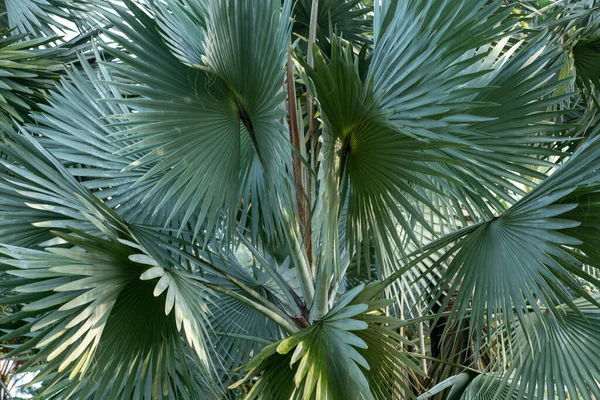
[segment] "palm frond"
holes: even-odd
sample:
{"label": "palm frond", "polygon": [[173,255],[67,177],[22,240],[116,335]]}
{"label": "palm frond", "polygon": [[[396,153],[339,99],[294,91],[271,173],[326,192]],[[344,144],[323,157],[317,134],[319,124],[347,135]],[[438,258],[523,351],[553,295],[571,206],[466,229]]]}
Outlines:
{"label": "palm frond", "polygon": [[[2,319],[2,327],[9,332],[4,339],[29,330],[29,340],[15,348],[10,355],[26,357],[27,361],[22,368],[26,371],[36,371],[36,380],[44,383],[45,396],[55,395],[59,398],[84,398],[89,395],[114,399],[133,395],[159,398],[190,397],[205,390],[217,396],[208,355],[210,326],[207,303],[211,301],[210,293],[199,277],[182,270],[179,263],[159,265],[148,252],[124,222],[84,187],[24,130],[20,134],[6,129],[2,150],[10,160],[2,162],[7,172],[2,178],[6,187],[30,208],[43,211],[42,216],[49,219],[39,221],[40,214],[22,212],[32,226],[31,230],[44,232],[40,237],[54,236],[53,240],[45,240],[46,249],[42,251],[3,245],[3,286],[12,288],[14,294],[3,298],[3,304],[22,305]],[[197,360],[192,366],[187,360],[191,357]]]}
{"label": "palm frond", "polygon": [[[60,398],[85,398],[92,396],[114,399],[135,395],[157,398],[191,397],[204,391],[205,382],[199,381],[187,359],[193,355],[205,377],[209,375],[204,344],[192,341],[188,344],[195,349],[193,353],[187,350],[179,331],[182,325],[188,337],[194,340],[208,335],[198,333],[195,318],[205,305],[201,304],[188,304],[185,299],[203,302],[199,285],[191,285],[174,272],[163,272],[163,277],[169,277],[166,286],[161,279],[159,285],[165,292],[155,289],[155,283],[144,281],[150,276],[148,266],[135,261],[135,250],[117,242],[85,236],[56,234],[75,248],[52,248],[45,251],[37,251],[13,247],[3,247],[4,285],[12,284],[17,295],[4,298],[6,304],[23,304],[22,310],[4,317],[4,321],[24,321],[23,327],[31,331],[29,340],[12,351],[12,355],[25,355],[27,360],[22,369],[37,372],[35,382],[44,382],[43,396],[58,393]],[[4,338],[11,337],[15,332],[10,330]],[[67,390],[62,386],[70,382]],[[29,353],[34,348],[39,351]]]}
{"label": "palm frond", "polygon": [[[169,201],[166,206],[154,214],[145,212],[148,208],[155,209],[167,193],[167,188],[157,192],[154,196],[146,196],[157,180],[150,180],[139,185],[133,186],[139,180],[152,168],[153,164],[125,172],[123,171],[145,153],[141,152],[123,156],[116,155],[125,145],[135,143],[116,139],[116,137],[129,127],[127,117],[131,110],[119,103],[125,96],[115,87],[105,83],[113,78],[107,67],[101,66],[95,70],[84,57],[79,56],[80,71],[73,67],[47,97],[47,105],[41,105],[42,113],[37,113],[32,116],[37,124],[26,127],[29,131],[42,137],[38,141],[68,168],[69,173],[81,181],[83,185],[130,223],[164,225],[169,222],[170,208],[175,206],[176,200]],[[172,227],[180,227],[183,214],[172,217]],[[117,123],[111,122],[111,118],[119,118]],[[101,58],[100,54],[96,52],[96,57]]]}
{"label": "palm frond", "polygon": [[[156,22],[134,5],[128,11],[115,6],[116,15],[106,14],[115,28],[112,38],[123,50],[106,49],[125,63],[113,66],[117,76],[135,83],[122,85],[122,89],[136,95],[120,101],[135,111],[127,116],[130,128],[120,132],[117,138],[129,142],[119,155],[145,154],[130,164],[127,172],[153,165],[135,184],[133,188],[154,181],[143,202],[165,188],[163,199],[152,211],[157,212],[177,195],[177,200],[169,210],[169,220],[182,211],[182,225],[188,222],[193,215],[197,215],[196,235],[205,224],[208,233],[213,231],[223,211],[231,225],[235,219],[239,203],[245,194],[240,192],[249,185],[254,193],[262,184],[269,194],[273,190],[285,198],[287,177],[286,166],[290,158],[284,132],[281,89],[289,29],[289,3],[281,12],[277,1],[257,3],[230,1],[209,3],[203,55],[204,64],[201,69],[186,66],[172,55],[160,36]],[[258,207],[268,221],[278,207],[267,207],[256,204],[260,198],[252,197],[253,207]],[[257,163],[261,174],[251,173]],[[249,49],[256,49],[250,57]],[[121,33],[130,39],[125,41]]]}
{"label": "palm frond", "polygon": [[[315,213],[317,222],[314,228],[322,244],[320,261],[323,277],[332,275],[338,280],[343,270],[338,252],[340,248],[338,227],[343,204],[347,202],[345,234],[348,254],[352,255],[356,249],[355,244],[369,237],[375,237],[382,240],[374,243],[380,262],[388,263],[395,248],[401,247],[403,241],[398,230],[399,224],[405,232],[412,233],[413,220],[419,220],[423,225],[429,226],[421,212],[414,207],[411,200],[429,203],[427,199],[412,188],[418,185],[436,190],[422,174],[430,171],[433,175],[438,173],[426,165],[427,161],[436,161],[437,157],[424,152],[432,145],[401,133],[389,122],[373,96],[370,84],[361,80],[356,59],[350,48],[341,47],[334,37],[331,62],[328,64],[321,53],[315,54],[315,67],[305,69],[313,84],[323,120],[323,159],[319,177],[323,188]],[[410,239],[419,242],[413,234]]]}
{"label": "palm frond", "polygon": [[[540,399],[542,394],[549,399],[565,400],[571,398],[580,398],[589,399],[600,396],[600,388],[598,384],[600,378],[598,338],[600,334],[600,317],[597,305],[582,298],[573,301],[573,305],[562,305],[557,308],[557,315],[547,312],[540,314],[529,314],[517,330],[511,344],[511,352],[512,356],[511,367],[506,373],[506,377],[500,386],[495,390],[497,399],[503,393],[511,398],[523,398],[528,392],[537,391]],[[594,302],[598,300],[598,295],[594,295]]]}
{"label": "palm frond", "polygon": [[[525,45],[507,43],[515,25],[509,10],[482,2],[477,8],[441,1],[429,6],[418,2],[384,3],[378,11],[375,47],[368,78],[362,80],[357,61],[351,50],[332,51],[330,63],[317,53],[314,70],[304,65],[320,107],[324,126],[323,138],[322,193],[328,204],[319,203],[315,215],[324,228],[322,269],[337,276],[343,269],[339,262],[340,256],[328,249],[339,247],[336,227],[341,205],[348,199],[346,225],[348,252],[353,256],[357,244],[370,236],[378,238],[373,245],[383,272],[386,276],[394,272],[398,256],[406,257],[406,237],[419,247],[423,243],[415,233],[419,224],[434,236],[440,235],[435,225],[455,227],[459,221],[466,226],[465,210],[472,221],[488,219],[515,202],[546,175],[538,170],[554,168],[548,157],[565,155],[549,146],[558,139],[546,135],[569,127],[552,122],[559,112],[546,112],[558,99],[548,95],[562,82],[556,80],[558,68],[544,68],[561,49],[544,34],[534,37]],[[417,50],[408,46],[407,36],[427,46],[415,57]],[[454,29],[454,21],[465,21],[465,29]],[[425,64],[427,57],[438,57],[441,63]],[[424,35],[431,38],[426,41],[416,40]],[[442,32],[452,32],[448,38]]]}
{"label": "palm frond", "polygon": [[94,6],[93,2],[78,0],[2,0],[0,3],[0,27],[13,30],[16,35],[27,34],[35,36],[46,36],[50,37],[62,32],[68,31],[72,31],[74,27],[61,21],[70,21],[73,25],[77,24],[81,24],[85,25],[85,19],[89,17],[89,12],[93,10]]}
{"label": "palm frond", "polygon": [[[22,127],[18,133],[11,125],[3,124],[2,131],[4,135],[0,148],[5,157],[2,161],[3,170],[1,175],[3,186],[13,197],[13,204],[21,203],[15,216],[21,223],[30,225],[21,232],[26,236],[34,236],[46,237],[50,230],[65,230],[70,227],[101,236],[120,234],[126,230],[123,221],[80,184],[75,178],[28,133]],[[3,240],[10,243],[19,237],[11,236],[12,230],[8,230]],[[31,213],[25,212],[23,205],[38,211]],[[43,243],[31,243],[40,246]]]}
{"label": "palm frond", "polygon": [[38,109],[40,103],[45,103],[45,91],[53,87],[54,81],[59,77],[59,73],[63,70],[63,63],[56,60],[56,56],[61,53],[60,49],[44,48],[50,40],[44,38],[40,39],[24,40],[25,35],[6,36],[7,31],[2,31],[0,41],[0,58],[2,62],[0,66],[0,110],[4,115],[22,122],[31,110]]}
{"label": "palm frond", "polygon": [[[453,213],[464,222],[462,206],[474,221],[488,218],[513,203],[524,193],[520,185],[532,187],[534,179],[543,179],[543,175],[531,166],[549,167],[544,159],[557,154],[545,144],[556,140],[539,136],[567,128],[553,123],[556,112],[547,113],[547,108],[560,99],[546,98],[556,84],[557,69],[544,68],[561,50],[542,33],[525,44],[508,44],[516,22],[508,9],[503,9],[499,3],[488,4],[484,1],[473,3],[439,1],[425,4],[416,2],[384,3],[378,13],[375,45],[371,70],[374,76],[374,90],[381,98],[381,106],[394,112],[389,118],[404,132],[432,142],[449,142],[463,145],[436,151],[453,160],[438,167],[441,173],[453,177],[455,181],[435,177],[436,184],[446,193],[446,197],[458,202]],[[464,182],[473,187],[473,192],[464,189]]]}
{"label": "palm frond", "polygon": [[386,326],[397,320],[374,313],[382,306],[381,302],[358,303],[354,302],[365,286],[360,285],[341,296],[326,316],[314,324],[283,340],[265,347],[246,367],[248,371],[247,376],[231,387],[236,387],[261,373],[259,380],[248,394],[247,399],[288,398],[293,399],[330,398],[365,399],[382,399],[401,394],[412,397],[410,390],[410,378],[421,372],[410,355],[398,350],[399,344],[406,340]]}
{"label": "palm frond", "polygon": [[[472,226],[457,235],[462,238],[442,257],[434,268],[446,263],[442,277],[437,283],[437,299],[444,297],[441,308],[445,309],[452,300],[452,313],[460,320],[469,315],[470,332],[475,335],[478,344],[482,334],[482,328],[486,326],[488,332],[494,332],[493,326],[505,324],[510,333],[515,328],[517,319],[522,322],[532,309],[540,317],[542,306],[555,313],[557,303],[572,304],[568,288],[579,296],[588,297],[573,276],[594,282],[594,278],[584,272],[575,252],[582,243],[575,235],[579,226],[589,224],[593,219],[588,222],[585,214],[573,211],[588,204],[597,184],[598,175],[596,170],[600,149],[598,137],[587,142],[553,174],[503,214],[487,222]],[[581,207],[577,202],[579,197],[571,196],[577,190],[582,202]]]}

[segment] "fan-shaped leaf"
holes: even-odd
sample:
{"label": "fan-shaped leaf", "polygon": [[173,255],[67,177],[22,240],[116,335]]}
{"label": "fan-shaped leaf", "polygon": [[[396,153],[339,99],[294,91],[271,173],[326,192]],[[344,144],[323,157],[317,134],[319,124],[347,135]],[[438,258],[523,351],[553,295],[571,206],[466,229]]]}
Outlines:
{"label": "fan-shaped leaf", "polygon": [[[573,398],[589,399],[600,396],[600,388],[598,384],[600,377],[600,349],[597,344],[600,333],[600,312],[597,306],[584,299],[577,299],[572,306],[564,305],[558,306],[557,315],[547,312],[540,315],[530,313],[517,330],[511,346],[512,359],[510,368],[506,373],[506,378],[502,385],[495,384],[496,388],[490,389],[497,393],[496,398],[504,398],[501,393],[510,398],[522,398],[530,392],[543,393],[550,399],[563,400]],[[595,294],[593,299],[597,301],[599,297]]]}
{"label": "fan-shaped leaf", "polygon": [[[169,301],[169,295],[162,294],[156,297],[152,294],[154,283],[139,279],[146,271],[146,266],[131,261],[132,249],[117,242],[90,237],[58,234],[62,239],[76,246],[70,249],[51,248],[44,252],[6,246],[2,249],[4,270],[6,274],[19,277],[26,271],[36,271],[36,275],[28,274],[26,283],[19,279],[17,291],[27,293],[42,282],[48,283],[47,289],[36,293],[12,319],[19,317],[31,324],[32,337],[25,345],[17,347],[11,354],[27,355],[26,367],[39,371],[35,380],[44,382],[44,393],[49,394],[62,389],[62,385],[69,379],[69,387],[59,398],[85,398],[92,395],[96,398],[149,397],[157,398],[192,397],[208,388],[200,377],[192,377],[196,373],[185,360],[193,354],[183,349],[188,345],[195,350],[194,354],[204,377],[210,375],[205,338],[209,337],[204,330],[208,324],[201,286],[173,271],[169,273],[175,313],[165,312],[165,303]],[[39,351],[28,355],[27,351],[33,344]],[[183,343],[179,331],[182,327],[188,344]],[[9,284],[11,278],[5,278],[4,283]]]}
{"label": "fan-shaped leaf", "polygon": [[[390,396],[403,394],[410,397],[411,390],[407,385],[408,377],[420,371],[410,356],[399,349],[399,343],[406,341],[403,337],[384,326],[393,322],[393,318],[378,316],[366,312],[369,308],[369,304],[355,304],[335,306],[330,313],[312,325],[275,344],[266,347],[247,366],[249,371],[245,378],[232,387],[236,387],[254,376],[262,374],[246,399],[264,399],[271,398],[308,399],[317,398],[384,399]],[[362,288],[362,286],[344,298],[350,302]]]}
{"label": "fan-shaped leaf", "polygon": [[[133,189],[153,182],[142,201],[146,201],[162,190],[166,191],[153,211],[157,212],[175,197],[175,204],[169,207],[168,220],[182,210],[181,224],[187,223],[193,215],[198,215],[195,233],[199,232],[205,221],[208,233],[212,232],[224,207],[231,224],[245,190],[254,192],[257,184],[269,193],[276,188],[279,195],[286,196],[285,183],[288,179],[284,168],[290,157],[281,120],[284,115],[280,107],[283,101],[281,89],[289,29],[289,1],[281,11],[279,1],[247,2],[232,0],[226,2],[216,1],[208,2],[201,69],[185,66],[171,54],[158,33],[156,23],[135,6],[131,5],[129,11],[114,6],[118,16],[106,14],[116,28],[111,38],[122,46],[123,52],[106,48],[126,64],[115,68],[119,75],[136,84],[122,86],[125,90],[140,96],[121,101],[134,109],[134,113],[127,115],[130,128],[119,133],[118,138],[131,142],[119,154],[145,154],[129,165],[126,171],[134,171],[152,165],[135,184]],[[263,208],[267,220],[279,207]],[[251,172],[257,162],[262,174]],[[166,18],[184,18],[183,14],[176,13]],[[179,34],[175,32],[163,30],[163,34]],[[117,31],[129,38],[125,41]],[[273,226],[272,221],[264,226]]]}
{"label": "fan-shaped leaf", "polygon": [[[470,332],[481,338],[483,325],[487,323],[488,333],[493,332],[492,325],[505,322],[509,331],[515,328],[515,317],[522,321],[532,309],[541,318],[541,307],[547,307],[554,313],[556,303],[565,302],[569,304],[571,295],[565,288],[569,288],[581,296],[587,296],[573,276],[596,280],[578,267],[579,263],[573,251],[583,243],[575,235],[567,236],[571,232],[577,232],[577,228],[587,217],[578,212],[572,212],[569,219],[565,219],[569,212],[578,208],[577,197],[570,196],[578,187],[583,207],[589,199],[588,194],[592,195],[598,179],[596,168],[600,155],[600,141],[594,138],[582,146],[577,153],[548,178],[501,216],[472,229],[465,230],[463,238],[442,257],[433,268],[438,268],[442,262],[447,262],[447,267],[443,267],[443,276],[438,282],[437,300],[447,292],[456,296],[446,296],[440,309],[444,309],[453,300],[452,311],[460,320],[469,313]],[[565,203],[562,199],[568,199],[571,203]]]}

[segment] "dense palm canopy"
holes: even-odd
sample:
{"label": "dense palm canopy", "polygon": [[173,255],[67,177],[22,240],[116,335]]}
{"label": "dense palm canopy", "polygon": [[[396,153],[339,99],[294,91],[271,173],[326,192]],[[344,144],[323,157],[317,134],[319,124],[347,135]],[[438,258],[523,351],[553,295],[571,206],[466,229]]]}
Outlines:
{"label": "dense palm canopy", "polygon": [[16,371],[1,378],[3,394],[16,375],[33,377],[28,390],[39,399],[457,399],[600,399],[600,190],[600,1],[429,0],[134,0],[130,1],[0,0],[0,323],[3,360]]}

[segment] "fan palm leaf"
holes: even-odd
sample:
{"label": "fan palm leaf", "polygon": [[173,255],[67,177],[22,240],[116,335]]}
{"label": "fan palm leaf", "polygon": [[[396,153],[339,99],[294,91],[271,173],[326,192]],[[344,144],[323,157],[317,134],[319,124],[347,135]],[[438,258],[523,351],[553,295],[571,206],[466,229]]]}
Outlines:
{"label": "fan palm leaf", "polygon": [[413,358],[399,350],[400,344],[407,340],[392,331],[388,326],[398,321],[392,318],[374,314],[384,303],[376,301],[361,304],[356,297],[364,290],[364,285],[359,285],[341,296],[326,316],[312,325],[279,342],[266,346],[246,367],[249,373],[234,387],[263,372],[246,399],[286,398],[295,399],[335,399],[339,398],[356,399],[383,399],[391,396],[410,393],[409,380],[412,375],[421,373]]}
{"label": "fan palm leaf", "polygon": [[[140,0],[130,1],[0,0],[0,22],[8,28],[0,42],[0,334],[3,357],[21,362],[18,374],[32,375],[36,398],[67,399],[364,399],[493,399],[598,398],[597,321],[600,258],[597,221],[600,214],[598,84],[593,64],[598,22],[596,1],[338,0]],[[63,17],[80,35],[66,44],[50,33],[64,34]],[[87,31],[97,21],[103,28]]]}
{"label": "fan palm leaf", "polygon": [[59,33],[64,33],[67,31],[73,31],[78,24],[83,26],[90,25],[94,25],[93,20],[85,21],[91,17],[90,12],[96,8],[93,2],[77,0],[2,0],[0,3],[0,27],[12,30],[16,35],[25,34],[36,36],[43,36],[52,37]]}
{"label": "fan palm leaf", "polygon": [[[127,116],[135,127],[122,131],[118,137],[133,142],[125,147],[120,155],[145,153],[127,167],[127,172],[153,165],[133,186],[139,186],[150,181],[155,181],[143,201],[167,187],[162,200],[155,208],[155,213],[177,194],[177,202],[170,209],[169,220],[182,209],[182,225],[188,222],[202,203],[194,233],[198,234],[203,222],[212,233],[222,209],[230,221],[234,221],[239,202],[244,194],[239,192],[250,184],[254,193],[257,186],[269,191],[274,189],[281,197],[286,195],[285,183],[288,178],[284,172],[289,159],[284,133],[281,89],[289,28],[289,4],[281,13],[277,2],[260,2],[260,10],[249,3],[227,2],[211,2],[208,6],[208,22],[201,56],[204,61],[202,68],[186,67],[172,54],[162,40],[156,23],[134,5],[131,9],[135,17],[123,9],[117,9],[118,16],[107,14],[112,23],[132,41],[126,41],[116,34],[111,37],[124,48],[117,51],[106,48],[125,63],[117,69],[118,75],[134,82],[122,86],[123,90],[138,95],[121,101],[136,112]],[[249,56],[248,51],[254,47],[260,56]],[[264,174],[252,173],[255,163]],[[269,219],[273,208],[268,208],[265,217]],[[244,21],[239,27],[236,21]],[[183,130],[182,121],[187,121]]]}

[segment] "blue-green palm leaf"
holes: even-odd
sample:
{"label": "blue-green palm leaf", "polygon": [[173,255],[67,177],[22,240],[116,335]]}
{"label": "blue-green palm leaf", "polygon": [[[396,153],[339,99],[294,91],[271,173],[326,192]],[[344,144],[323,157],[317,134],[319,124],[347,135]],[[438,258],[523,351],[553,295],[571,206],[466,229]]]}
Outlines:
{"label": "blue-green palm leaf", "polygon": [[[96,71],[83,57],[79,57],[81,70],[73,69],[69,71],[47,98],[48,105],[41,106],[43,113],[36,113],[33,117],[37,123],[27,127],[28,131],[41,135],[40,142],[68,168],[69,172],[108,206],[114,208],[119,215],[127,221],[132,223],[165,225],[169,220],[170,208],[176,204],[175,199],[169,202],[170,207],[162,208],[155,214],[145,212],[148,208],[155,209],[167,192],[167,187],[152,196],[146,196],[158,179],[152,179],[134,187],[135,183],[139,180],[152,168],[152,164],[130,171],[122,171],[144,154],[143,152],[120,156],[116,154],[125,145],[135,143],[134,139],[128,142],[114,138],[129,127],[126,116],[131,111],[125,106],[118,103],[124,98],[119,89],[106,83],[112,79],[110,71],[103,65]],[[172,217],[172,226],[180,227],[182,214]],[[117,123],[111,123],[111,118],[119,118]]]}
{"label": "blue-green palm leaf", "polygon": [[44,103],[46,90],[51,89],[64,65],[55,58],[63,52],[59,49],[47,48],[50,42],[46,38],[26,40],[24,35],[7,36],[8,31],[0,29],[0,58],[2,62],[0,66],[0,111],[4,115],[22,122],[31,110],[39,108],[39,103]]}
{"label": "blue-green palm leaf", "polygon": [[[131,260],[135,250],[119,243],[93,238],[79,238],[75,236],[60,236],[77,247],[71,249],[55,248],[42,252],[7,246],[2,250],[5,279],[3,283],[8,284],[6,275],[23,278],[14,283],[18,299],[7,296],[6,301],[24,303],[22,310],[4,317],[4,321],[18,318],[28,321],[24,328],[31,331],[29,341],[13,350],[13,355],[26,355],[31,348],[39,349],[28,357],[24,367],[34,371],[38,370],[35,381],[44,382],[45,394],[57,393],[57,398],[113,398],[151,396],[155,398],[192,398],[207,383],[190,376],[195,373],[186,360],[190,356],[205,364],[200,369],[207,373],[207,358],[202,343],[190,343],[202,353],[186,351],[179,332],[182,322],[190,337],[199,337],[188,324],[192,315],[181,316],[182,311],[165,308],[171,300],[178,307],[183,303],[181,298],[170,294],[173,281],[167,292],[157,294],[154,283],[140,280],[149,267]],[[201,291],[197,285],[194,290],[194,301],[201,301],[198,295]],[[63,390],[61,383],[66,383],[71,380],[68,390]],[[193,304],[194,310],[200,310],[204,304]],[[11,330],[5,337],[12,337]],[[174,273],[171,279],[177,279]]]}
{"label": "blue-green palm leaf", "polygon": [[99,235],[117,234],[125,229],[123,223],[87,190],[53,157],[28,133],[21,128],[18,133],[11,125],[2,124],[2,132],[4,137],[0,147],[5,157],[2,161],[1,177],[3,190],[7,195],[2,203],[4,215],[13,219],[15,226],[4,231],[1,237],[3,244],[41,246],[45,241],[53,239],[50,230],[64,230],[68,227]]}
{"label": "blue-green palm leaf", "polygon": [[365,304],[358,301],[357,296],[364,290],[364,285],[359,285],[340,296],[334,306],[324,318],[283,340],[265,347],[246,367],[248,373],[235,387],[260,374],[260,378],[248,394],[247,399],[266,399],[277,398],[310,400],[314,398],[383,399],[403,394],[412,398],[409,380],[420,372],[413,358],[399,349],[400,343],[409,343],[390,328],[399,321],[379,314],[378,310],[390,302],[371,301]]}
{"label": "blue-green palm leaf", "polygon": [[[28,213],[21,207],[19,219],[29,222],[28,235],[46,240],[36,245],[49,247],[42,251],[7,245],[3,247],[3,286],[12,289],[13,294],[2,298],[3,304],[16,305],[16,309],[4,315],[1,321],[2,329],[8,332],[5,339],[24,334],[29,340],[16,347],[10,355],[25,357],[24,370],[37,372],[36,380],[44,383],[44,395],[59,398],[112,398],[152,396],[156,398],[192,398],[206,389],[210,393],[219,393],[214,387],[213,368],[208,356],[210,323],[208,317],[209,292],[199,276],[192,275],[179,263],[168,257],[157,257],[161,265],[150,254],[161,254],[159,249],[148,252],[137,238],[137,232],[78,182],[61,163],[44,150],[26,131],[17,133],[5,127],[2,148],[8,159],[2,162],[6,171],[2,176],[5,189],[28,207],[43,213]],[[193,365],[185,362],[191,357],[197,361]]]}
{"label": "blue-green palm leaf", "polygon": [[487,323],[487,332],[493,332],[493,327],[506,323],[510,332],[515,328],[516,320],[523,321],[532,309],[541,318],[543,306],[553,313],[557,304],[565,302],[571,306],[571,294],[566,288],[593,301],[580,287],[573,275],[595,282],[594,278],[581,269],[581,250],[590,252],[591,267],[597,268],[596,257],[597,240],[586,236],[587,244],[580,248],[583,242],[577,238],[578,228],[582,226],[584,236],[588,225],[593,222],[594,212],[590,214],[591,221],[581,210],[588,205],[596,206],[592,199],[594,195],[598,177],[596,167],[600,153],[598,137],[586,143],[566,162],[558,170],[499,217],[464,229],[455,234],[453,240],[459,239],[431,269],[442,268],[443,276],[436,282],[438,299],[448,293],[455,293],[455,296],[446,296],[442,304],[442,310],[453,300],[452,311],[460,320],[469,314],[470,332],[480,339],[482,326]]}
{"label": "blue-green palm leaf", "polygon": [[[262,187],[269,193],[276,189],[280,196],[287,196],[285,169],[290,156],[282,120],[284,114],[280,107],[283,101],[281,89],[289,29],[289,4],[281,11],[277,1],[254,3],[232,1],[216,2],[208,3],[208,21],[204,39],[201,69],[187,66],[172,55],[160,36],[156,22],[133,5],[130,11],[114,7],[119,16],[107,15],[118,31],[124,33],[131,41],[124,40],[117,34],[110,35],[124,49],[116,52],[107,48],[123,61],[123,65],[114,67],[118,75],[135,84],[123,85],[124,90],[138,95],[122,101],[136,112],[127,116],[130,128],[120,132],[116,139],[133,142],[120,151],[120,155],[145,154],[129,165],[126,172],[153,165],[135,184],[134,188],[154,180],[143,201],[167,188],[162,200],[152,211],[157,212],[177,195],[177,201],[169,210],[168,220],[181,211],[183,224],[198,213],[197,234],[205,221],[210,233],[217,222],[222,211],[232,223],[248,184],[252,187]],[[265,207],[262,214],[268,221],[277,208]]]}
{"label": "blue-green palm leaf", "polygon": [[[574,301],[574,308],[564,304],[557,308],[557,314],[546,312],[540,315],[530,314],[516,332],[511,344],[511,366],[506,373],[507,378],[497,391],[519,398],[541,398],[543,392],[548,399],[589,398],[600,396],[600,388],[597,383],[600,378],[600,349],[597,344],[600,333],[600,318],[598,306],[582,298]],[[595,294],[594,302],[599,298]],[[533,395],[537,392],[538,396]]]}
{"label": "blue-green palm leaf", "polygon": [[57,32],[73,30],[73,26],[64,23],[64,21],[68,21],[79,24],[89,22],[93,25],[93,21],[86,21],[90,16],[89,12],[94,8],[93,2],[77,0],[2,0],[0,3],[0,27],[11,29],[16,34],[29,34],[35,36],[47,36],[51,37],[56,35],[55,28]]}
{"label": "blue-green palm leaf", "polygon": [[342,205],[347,201],[346,235],[351,256],[360,242],[371,235],[383,275],[391,275],[406,255],[406,238],[418,247],[424,242],[418,238],[419,224],[434,237],[471,221],[487,220],[517,201],[545,174],[539,172],[555,166],[547,158],[564,154],[549,147],[556,139],[550,134],[567,127],[553,122],[558,113],[546,111],[559,100],[549,95],[561,82],[557,80],[558,68],[545,68],[561,49],[542,32],[526,43],[508,44],[516,22],[509,9],[483,1],[467,5],[460,2],[390,2],[376,7],[374,50],[367,77],[361,78],[357,58],[348,50],[333,51],[329,63],[317,53],[314,69],[305,68],[321,110],[323,125],[322,198],[315,213],[323,223],[324,271],[337,273],[343,269],[335,252],[339,245],[338,233],[329,227],[336,226]]}

